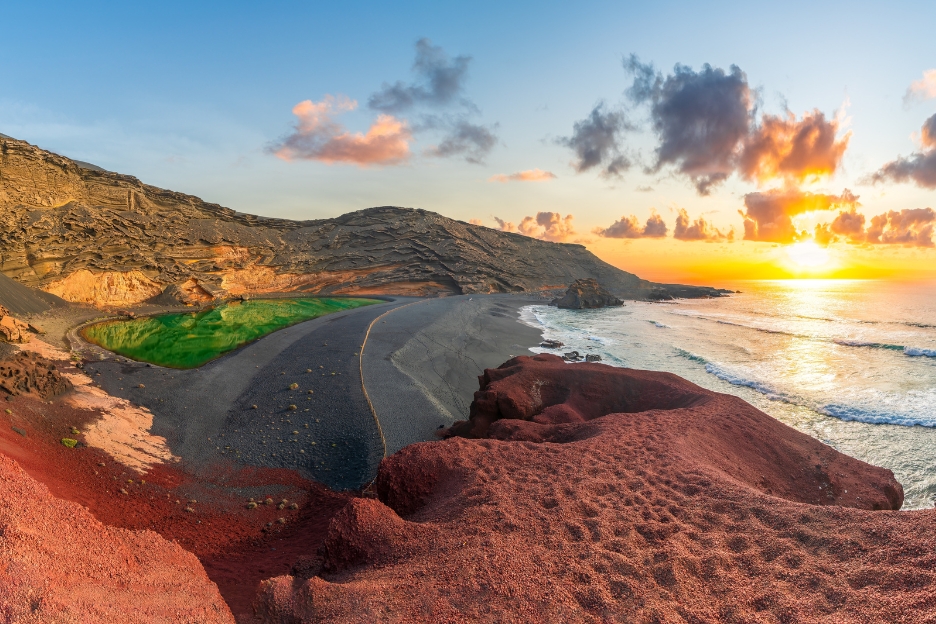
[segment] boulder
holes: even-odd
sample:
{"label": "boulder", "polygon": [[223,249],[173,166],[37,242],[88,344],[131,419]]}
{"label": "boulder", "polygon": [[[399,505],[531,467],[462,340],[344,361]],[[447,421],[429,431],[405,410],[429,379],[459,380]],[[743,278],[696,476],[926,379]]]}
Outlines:
{"label": "boulder", "polygon": [[589,309],[623,305],[622,301],[613,295],[600,285],[597,280],[590,278],[585,279],[579,279],[572,283],[564,296],[553,300],[550,304],[566,309]]}
{"label": "boulder", "polygon": [[29,324],[14,318],[6,308],[0,305],[0,340],[13,343],[24,343],[29,341],[29,333],[30,328]]}

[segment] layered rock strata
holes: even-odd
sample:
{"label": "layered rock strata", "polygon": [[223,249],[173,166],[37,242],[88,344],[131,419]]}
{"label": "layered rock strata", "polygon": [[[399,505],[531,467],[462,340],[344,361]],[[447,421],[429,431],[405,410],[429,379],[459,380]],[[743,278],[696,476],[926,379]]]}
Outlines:
{"label": "layered rock strata", "polygon": [[[110,306],[131,305],[164,292],[180,302],[199,303],[213,298],[290,291],[330,294],[374,294],[435,295],[453,293],[523,292],[560,287],[582,277],[594,277],[620,297],[645,299],[670,298],[670,287],[653,284],[604,263],[580,245],[552,243],[456,221],[431,212],[393,207],[372,208],[329,219],[294,221],[242,214],[195,197],[146,185],[134,177],[105,171],[40,149],[23,141],[0,137],[0,272],[26,285],[40,288],[70,301]],[[718,296],[716,289],[685,287],[680,296]]]}

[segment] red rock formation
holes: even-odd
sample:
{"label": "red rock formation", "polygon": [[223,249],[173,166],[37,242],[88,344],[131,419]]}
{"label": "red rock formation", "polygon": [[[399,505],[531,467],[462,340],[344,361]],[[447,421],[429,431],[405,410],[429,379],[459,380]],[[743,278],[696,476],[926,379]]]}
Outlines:
{"label": "red rock formation", "polygon": [[195,556],[149,531],[132,531],[104,526],[80,505],[54,498],[45,487],[28,476],[13,460],[0,455],[0,498],[8,503],[0,506],[0,613],[4,622],[73,622],[110,624],[129,622],[185,622],[226,623],[234,621],[216,586],[210,581]]}
{"label": "red rock formation", "polygon": [[0,360],[0,397],[5,395],[14,396],[21,394],[32,394],[44,400],[61,394],[72,387],[70,381],[62,376],[55,363],[33,352],[25,352],[21,351],[8,358]]}
{"label": "red rock formation", "polygon": [[872,511],[899,508],[903,492],[889,471],[849,458],[780,423],[737,398],[710,392],[672,375],[613,368],[597,364],[566,364],[553,355],[514,359],[498,369],[486,371],[466,430],[484,439],[454,438],[409,446],[382,462],[377,482],[380,500],[356,500],[332,521],[319,575],[306,579],[284,576],[267,581],[256,607],[260,622],[486,622],[936,622],[936,511]]}

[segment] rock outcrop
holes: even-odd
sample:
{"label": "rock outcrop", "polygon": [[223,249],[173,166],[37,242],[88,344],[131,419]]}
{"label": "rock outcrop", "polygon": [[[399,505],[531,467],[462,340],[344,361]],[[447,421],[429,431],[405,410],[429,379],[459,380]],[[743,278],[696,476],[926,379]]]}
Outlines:
{"label": "rock outcrop", "polygon": [[31,394],[42,399],[48,399],[61,394],[72,387],[71,382],[61,374],[55,363],[33,352],[27,351],[20,351],[10,357],[0,360],[0,396],[16,396],[22,394]]}
{"label": "rock outcrop", "polygon": [[30,328],[29,324],[14,317],[4,306],[0,305],[0,341],[12,343],[21,343],[28,342]]}
{"label": "rock outcrop", "polygon": [[68,623],[81,622],[89,624],[197,622],[233,624],[234,620],[218,589],[208,578],[195,556],[151,531],[133,531],[103,526],[85,507],[54,498],[45,486],[32,479],[10,458],[0,454],[0,498],[8,503],[0,506],[0,612],[4,622]]}
{"label": "rock outcrop", "polygon": [[613,295],[600,285],[597,280],[590,278],[576,280],[570,285],[565,295],[550,302],[550,304],[566,309],[591,309],[623,305],[622,301]]}
{"label": "rock outcrop", "polygon": [[453,438],[408,446],[382,462],[376,484],[379,500],[357,500],[332,521],[317,575],[310,578],[283,576],[267,581],[257,604],[259,622],[481,622],[932,622],[936,597],[932,529],[936,510],[895,513],[903,496],[891,472],[852,459],[782,424],[735,397],[711,392],[670,374],[614,368],[598,364],[565,364],[556,356],[519,357],[485,374],[472,411],[472,430],[484,439]]}
{"label": "rock outcrop", "polygon": [[[673,287],[654,284],[604,263],[580,245],[552,243],[456,221],[431,212],[393,207],[370,208],[331,219],[294,221],[243,214],[187,195],[146,185],[133,177],[93,168],[17,140],[0,137],[0,272],[24,284],[54,293],[67,300],[113,306],[131,305],[163,292],[181,302],[200,302],[214,298],[288,291],[329,294],[389,294],[432,295],[459,293],[523,292],[557,288],[583,277],[594,277],[619,297],[642,299],[671,298]],[[717,289],[681,286],[680,297],[718,296]]]}

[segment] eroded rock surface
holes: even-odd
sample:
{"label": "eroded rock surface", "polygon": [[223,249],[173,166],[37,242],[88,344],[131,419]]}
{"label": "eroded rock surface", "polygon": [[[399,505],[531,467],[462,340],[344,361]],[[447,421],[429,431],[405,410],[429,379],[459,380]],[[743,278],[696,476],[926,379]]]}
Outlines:
{"label": "eroded rock surface", "polygon": [[[113,306],[132,305],[166,290],[176,300],[195,304],[212,298],[289,291],[316,293],[429,295],[452,293],[518,292],[560,287],[580,277],[595,277],[619,296],[644,299],[668,297],[668,286],[656,285],[604,263],[580,245],[552,243],[456,221],[422,210],[387,207],[366,209],[335,218],[301,222],[242,214],[188,195],[145,185],[136,178],[85,166],[22,141],[0,137],[0,271],[26,285],[52,292],[67,300]],[[681,296],[717,296],[716,289],[688,287]]]}
{"label": "eroded rock surface", "polygon": [[566,364],[554,355],[517,358],[485,374],[472,412],[474,433],[485,420],[486,438],[456,438],[409,446],[383,461],[377,481],[378,500],[357,500],[332,521],[318,574],[310,578],[279,577],[267,581],[256,607],[261,622],[840,622],[936,622],[936,577],[932,531],[936,511],[898,512],[903,492],[889,471],[852,459],[784,425],[735,397],[707,391],[674,375],[614,368],[598,364]]}
{"label": "eroded rock surface", "polygon": [[610,293],[593,278],[577,279],[570,285],[564,296],[553,300],[550,304],[565,309],[591,309],[623,305],[622,301]]}
{"label": "eroded rock surface", "polygon": [[0,397],[24,394],[31,394],[42,399],[48,399],[61,394],[72,387],[70,381],[62,375],[53,361],[49,360],[34,352],[26,351],[20,351],[10,357],[0,360]]}

